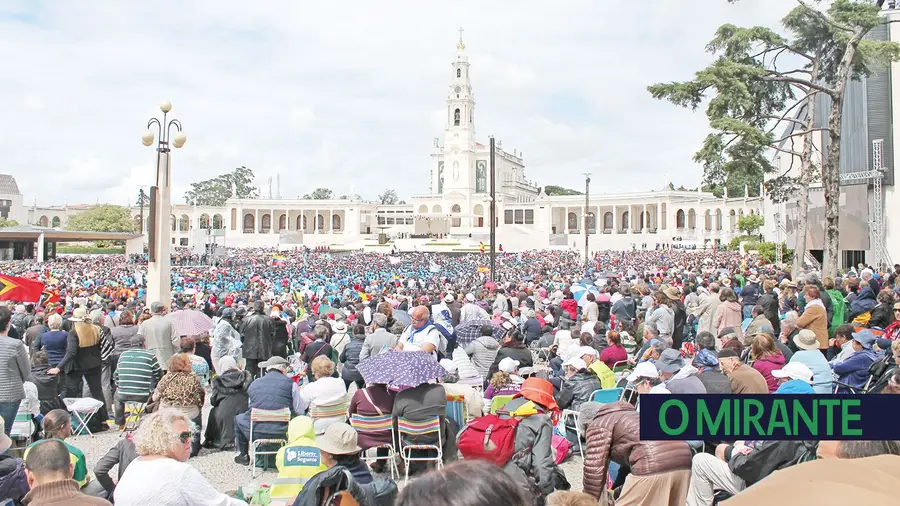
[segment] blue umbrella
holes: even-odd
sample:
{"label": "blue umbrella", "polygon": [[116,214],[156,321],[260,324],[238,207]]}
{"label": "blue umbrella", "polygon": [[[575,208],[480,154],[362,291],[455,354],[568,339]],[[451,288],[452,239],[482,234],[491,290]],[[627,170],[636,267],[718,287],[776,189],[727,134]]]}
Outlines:
{"label": "blue umbrella", "polygon": [[481,337],[481,329],[483,325],[491,325],[493,329],[492,337],[498,341],[506,335],[507,331],[500,326],[495,324],[489,320],[476,319],[467,321],[455,327],[455,333],[457,337],[457,342],[459,346],[466,346]]}
{"label": "blue umbrella", "polygon": [[443,376],[446,370],[437,362],[432,354],[419,351],[394,351],[390,350],[359,362],[357,369],[367,384],[388,384],[403,387],[414,387]]}
{"label": "blue umbrella", "polygon": [[406,311],[400,310],[393,310],[392,315],[395,320],[402,323],[404,327],[408,327],[411,323],[412,319],[410,314]]}

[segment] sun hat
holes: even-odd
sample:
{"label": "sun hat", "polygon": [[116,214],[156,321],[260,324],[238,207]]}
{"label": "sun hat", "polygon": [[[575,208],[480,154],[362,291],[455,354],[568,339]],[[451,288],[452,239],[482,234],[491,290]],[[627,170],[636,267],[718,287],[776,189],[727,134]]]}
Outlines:
{"label": "sun hat", "polygon": [[81,322],[88,321],[86,308],[82,307],[79,307],[74,309],[73,313],[69,320],[74,321]]}
{"label": "sun hat", "polygon": [[627,376],[627,380],[632,383],[636,381],[640,378],[659,378],[659,372],[657,368],[653,363],[647,361],[637,364],[633,371]]}
{"label": "sun hat", "polygon": [[673,348],[664,349],[656,361],[656,366],[661,373],[673,373],[678,371],[684,367],[684,361],[680,355],[680,351]]}
{"label": "sun hat", "polygon": [[579,347],[575,356],[579,357],[583,357],[585,355],[591,355],[596,358],[599,357],[599,352],[594,348],[590,346],[582,346]]}
{"label": "sun hat", "polygon": [[806,329],[802,329],[793,337],[793,341],[798,348],[805,350],[819,350],[819,343],[815,334],[812,330]]}
{"label": "sun hat", "polygon": [[747,279],[748,282],[752,283],[756,283],[758,282],[758,278],[755,274],[751,274]]}
{"label": "sun hat", "polygon": [[358,435],[355,429],[346,423],[342,422],[333,423],[326,428],[324,434],[315,437],[315,442],[319,449],[324,451],[332,455],[345,455],[357,453],[363,450],[358,445]]}
{"label": "sun hat", "polygon": [[813,374],[807,365],[797,362],[789,362],[780,369],[773,370],[771,373],[773,377],[780,378],[790,378],[796,380],[800,380],[812,384]]}
{"label": "sun hat", "polygon": [[284,358],[278,356],[274,356],[269,359],[265,361],[259,363],[258,366],[267,370],[280,368],[285,367],[290,365],[288,361]]}
{"label": "sun hat", "polygon": [[860,330],[862,331],[852,333],[852,339],[858,342],[866,349],[871,349],[873,344],[877,338],[871,330],[867,329]]}
{"label": "sun hat", "polygon": [[586,369],[588,367],[582,358],[576,356],[570,358],[562,364],[563,367],[570,366],[578,370]]}
{"label": "sun hat", "polygon": [[520,364],[520,362],[509,357],[505,357],[499,362],[498,366],[498,370],[507,373],[512,373],[517,369]]}
{"label": "sun hat", "polygon": [[455,297],[452,293],[448,293],[443,299],[444,302],[446,303],[450,303],[454,301],[455,301]]}
{"label": "sun hat", "polygon": [[465,299],[469,302],[473,302],[475,301],[475,297],[474,294],[470,293],[467,293],[465,297]]}
{"label": "sun hat", "polygon": [[555,411],[560,410],[553,394],[553,386],[547,379],[533,377],[525,380],[522,384],[521,390],[513,398],[523,397],[540,405],[550,410]]}
{"label": "sun hat", "polygon": [[0,454],[5,453],[12,445],[12,439],[5,434],[5,420],[0,416]]}
{"label": "sun hat", "polygon": [[671,300],[680,300],[680,295],[677,288],[673,287],[668,287],[662,291],[664,295]]}
{"label": "sun hat", "polygon": [[337,334],[339,334],[346,333],[348,329],[347,328],[347,324],[342,321],[336,321],[336,322],[332,324],[333,332]]}

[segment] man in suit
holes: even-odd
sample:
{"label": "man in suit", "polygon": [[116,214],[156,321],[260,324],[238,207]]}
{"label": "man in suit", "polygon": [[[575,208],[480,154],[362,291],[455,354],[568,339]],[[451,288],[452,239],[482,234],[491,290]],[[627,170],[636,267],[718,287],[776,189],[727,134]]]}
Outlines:
{"label": "man in suit", "polygon": [[138,334],[144,337],[146,349],[154,353],[161,368],[166,371],[168,359],[180,350],[180,337],[176,333],[174,325],[170,318],[166,317],[166,308],[159,300],[150,304],[151,318],[142,323],[138,330]]}

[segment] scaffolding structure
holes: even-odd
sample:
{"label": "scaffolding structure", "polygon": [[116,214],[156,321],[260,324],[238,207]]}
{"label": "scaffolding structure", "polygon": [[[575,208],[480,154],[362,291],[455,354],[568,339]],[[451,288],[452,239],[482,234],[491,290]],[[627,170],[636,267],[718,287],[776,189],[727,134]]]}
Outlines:
{"label": "scaffolding structure", "polygon": [[854,182],[862,181],[867,184],[871,179],[873,188],[873,198],[871,218],[869,222],[869,228],[872,245],[873,258],[870,263],[878,269],[884,269],[890,266],[891,261],[885,244],[884,223],[883,217],[884,211],[884,205],[882,181],[884,176],[883,155],[884,139],[877,139],[872,141],[872,155],[873,165],[872,170],[840,174],[840,184],[848,184]]}

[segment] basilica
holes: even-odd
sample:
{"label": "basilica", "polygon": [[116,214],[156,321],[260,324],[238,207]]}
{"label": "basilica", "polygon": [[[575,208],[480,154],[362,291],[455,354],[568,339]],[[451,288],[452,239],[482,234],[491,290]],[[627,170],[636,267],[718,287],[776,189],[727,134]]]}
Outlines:
{"label": "basilica", "polygon": [[[490,140],[476,136],[477,113],[471,65],[461,37],[447,71],[446,123],[442,136],[435,137],[430,154],[430,193],[410,196],[404,204],[384,205],[354,200],[317,200],[265,198],[228,200],[221,208],[173,204],[170,220],[172,245],[201,251],[213,244],[229,247],[329,247],[333,250],[406,251],[477,251],[482,243],[488,244],[490,223]],[[517,151],[507,152],[499,142],[495,145],[494,170],[497,242],[507,251],[547,248],[585,248],[585,234],[589,250],[641,248],[665,244],[701,248],[727,243],[738,234],[737,221],[741,216],[763,213],[763,198],[727,194],[723,199],[706,192],[670,190],[664,181],[646,191],[610,194],[591,192],[587,202],[584,195],[547,196],[539,183],[526,178],[524,153]],[[0,186],[0,204],[4,204],[8,216],[37,227],[57,228],[70,216],[83,211],[87,206],[24,206],[13,177],[0,175],[13,181]],[[136,227],[147,229],[149,209],[132,208]]]}

